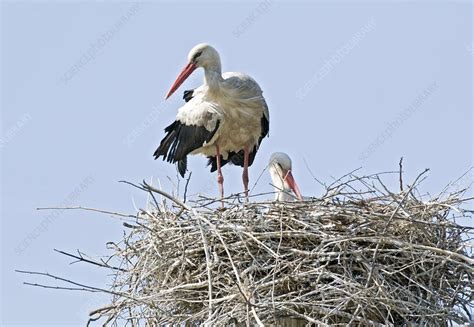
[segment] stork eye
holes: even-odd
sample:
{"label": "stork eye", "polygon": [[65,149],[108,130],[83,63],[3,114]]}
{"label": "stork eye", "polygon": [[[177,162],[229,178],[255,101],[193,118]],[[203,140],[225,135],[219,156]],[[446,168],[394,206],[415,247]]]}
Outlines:
{"label": "stork eye", "polygon": [[200,55],[201,57],[202,51],[200,51],[196,53],[193,57],[193,61],[195,62]]}
{"label": "stork eye", "polygon": [[273,165],[276,170],[284,171],[283,170],[283,169],[280,163],[276,162],[273,162]]}

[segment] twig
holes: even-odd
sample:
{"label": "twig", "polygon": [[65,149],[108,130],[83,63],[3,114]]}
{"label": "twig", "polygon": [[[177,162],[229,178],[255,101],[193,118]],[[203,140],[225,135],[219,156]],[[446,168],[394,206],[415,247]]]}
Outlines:
{"label": "twig", "polygon": [[183,202],[186,203],[186,199],[188,188],[189,183],[192,175],[192,172],[190,172],[187,179],[186,180],[184,193],[183,198]]}
{"label": "twig", "polygon": [[59,253],[76,259],[83,262],[92,264],[101,267],[110,269],[117,270],[124,272],[128,271],[127,270],[122,268],[109,265],[104,262],[98,262],[94,260],[84,258],[81,252],[80,253],[78,249],[78,255],[76,255],[59,250],[55,249],[53,250]]}
{"label": "twig", "polygon": [[403,192],[403,180],[402,175],[403,169],[402,167],[403,157],[401,157],[399,163],[399,180],[400,192]]}
{"label": "twig", "polygon": [[38,210],[77,210],[92,211],[100,213],[109,214],[115,216],[123,217],[128,218],[137,218],[137,216],[135,215],[118,213],[99,209],[86,207],[78,206],[72,206],[68,207],[40,207],[35,209]]}

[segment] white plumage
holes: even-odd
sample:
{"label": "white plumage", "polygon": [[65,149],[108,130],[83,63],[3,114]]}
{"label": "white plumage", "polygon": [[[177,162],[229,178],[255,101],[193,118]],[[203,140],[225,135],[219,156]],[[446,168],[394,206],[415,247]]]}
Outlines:
{"label": "white plumage", "polygon": [[[273,185],[275,189],[275,200],[280,201],[293,201],[297,198],[300,200],[304,200],[297,184],[296,183],[292,174],[292,163],[290,157],[286,153],[280,152],[274,152],[270,158],[269,163],[269,170]],[[292,192],[295,194],[294,196]]]}
{"label": "white plumage", "polygon": [[220,153],[224,159],[228,159],[229,153],[241,151],[247,145],[251,148],[259,143],[262,134],[261,121],[263,116],[268,122],[268,110],[260,88],[254,80],[245,74],[230,72],[223,74],[218,92],[209,92],[209,87],[205,84],[194,90],[192,99],[179,109],[176,119],[182,123],[189,126],[195,125],[205,127],[207,131],[211,132],[216,128],[218,121],[220,125],[210,142],[205,142],[202,147],[193,150],[190,154],[202,154],[208,156],[216,156],[216,149],[214,145],[218,144],[220,148]]}

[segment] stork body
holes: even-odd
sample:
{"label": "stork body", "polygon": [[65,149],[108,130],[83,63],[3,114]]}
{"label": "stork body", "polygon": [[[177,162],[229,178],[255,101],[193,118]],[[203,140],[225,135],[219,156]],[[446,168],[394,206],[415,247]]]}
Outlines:
{"label": "stork body", "polygon": [[[275,201],[294,201],[295,199],[304,200],[299,189],[292,174],[292,163],[290,157],[286,153],[280,152],[274,152],[269,161],[269,170],[274,188],[275,188]],[[295,194],[294,196],[292,192]]]}
{"label": "stork body", "polygon": [[203,67],[205,72],[204,84],[193,90],[188,90],[184,92],[185,105],[180,108],[174,122],[165,129],[166,135],[155,152],[155,160],[161,156],[168,162],[177,163],[179,173],[184,176],[187,166],[187,154],[201,154],[208,157],[208,163],[211,167],[211,172],[218,170],[218,180],[221,197],[223,197],[223,179],[221,167],[229,162],[243,167],[243,181],[246,194],[248,197],[248,168],[253,162],[262,139],[268,134],[269,124],[269,115],[267,106],[259,86],[250,76],[240,73],[222,73],[219,55],[215,49],[205,44],[200,44],[193,48],[189,54],[188,63],[171,88],[167,96],[168,98],[197,67]]}

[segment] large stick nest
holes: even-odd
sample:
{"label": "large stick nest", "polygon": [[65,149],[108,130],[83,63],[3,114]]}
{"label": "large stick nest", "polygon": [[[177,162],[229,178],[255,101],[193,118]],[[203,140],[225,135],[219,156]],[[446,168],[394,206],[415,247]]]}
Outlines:
{"label": "large stick nest", "polygon": [[[227,200],[226,210],[218,210],[214,200],[202,199],[191,207],[175,199],[170,203],[156,201],[155,208],[138,213],[135,224],[126,224],[130,231],[116,247],[115,258],[120,258],[121,268],[115,270],[115,279],[111,292],[115,295],[112,303],[91,313],[93,319],[105,318],[109,323],[122,319],[134,322],[145,322],[150,325],[207,323],[212,325],[247,324],[280,324],[285,316],[296,318],[301,322],[323,325],[379,325],[427,324],[444,326],[454,322],[465,323],[471,321],[474,261],[470,244],[472,229],[455,224],[453,218],[470,216],[471,212],[459,209],[462,193],[446,194],[427,200],[416,192],[417,179],[411,187],[397,193],[389,192],[378,175],[359,178],[349,174],[345,179],[328,188],[325,196],[302,202],[280,203],[271,202],[238,204],[236,196]],[[157,191],[147,185],[143,187],[151,193]]]}

